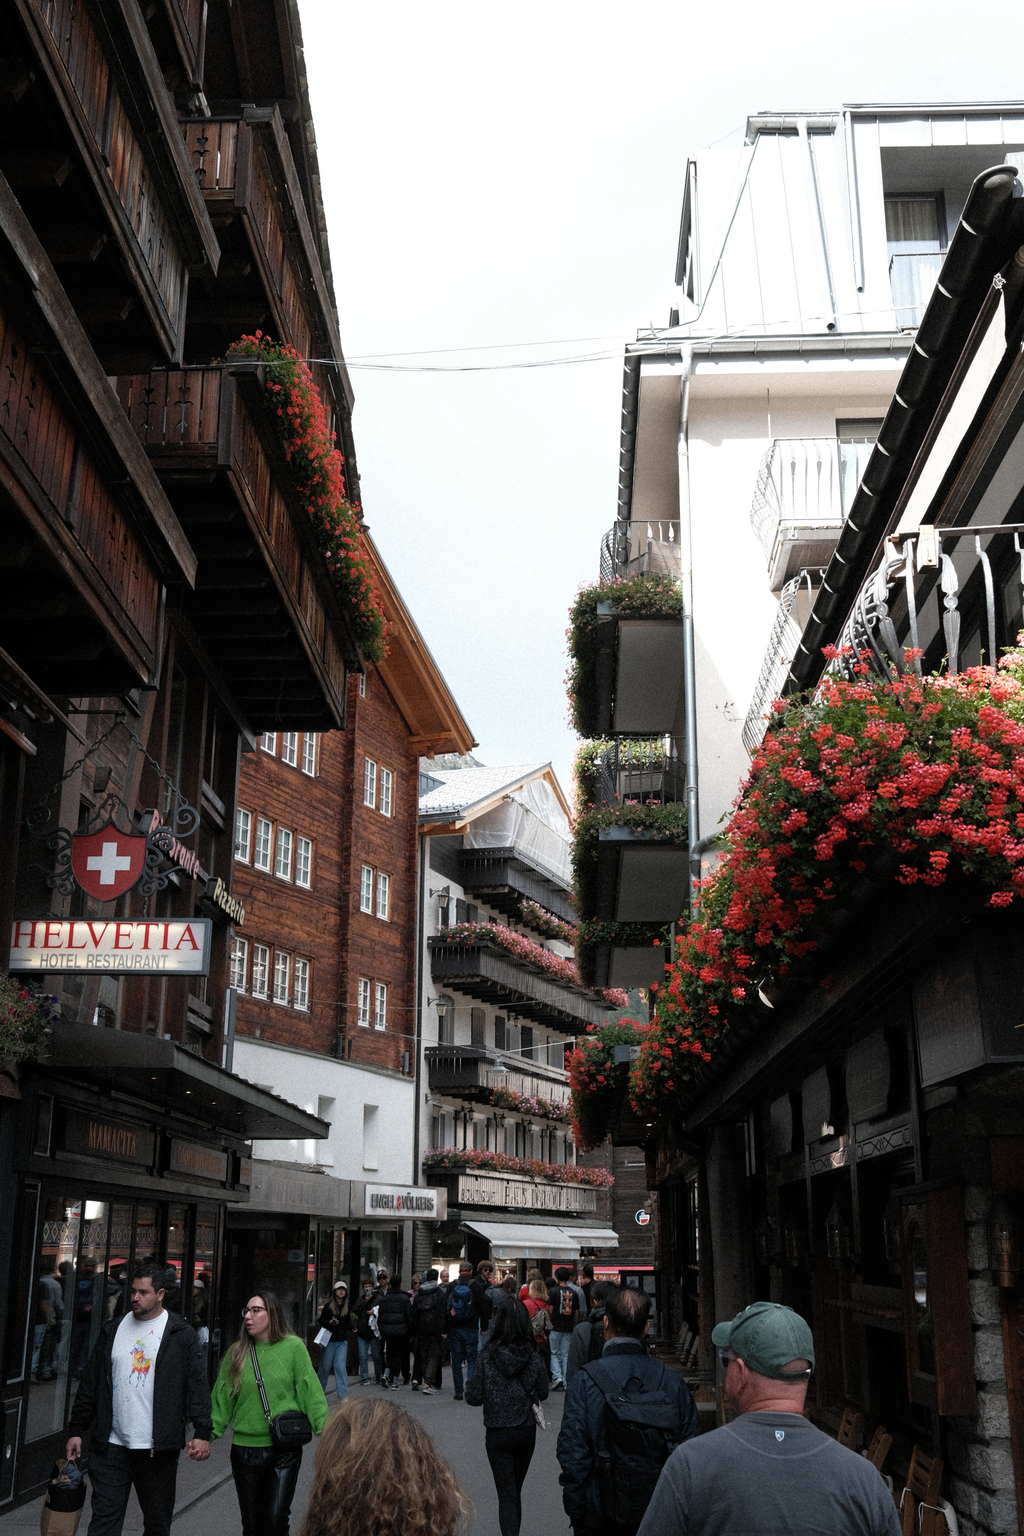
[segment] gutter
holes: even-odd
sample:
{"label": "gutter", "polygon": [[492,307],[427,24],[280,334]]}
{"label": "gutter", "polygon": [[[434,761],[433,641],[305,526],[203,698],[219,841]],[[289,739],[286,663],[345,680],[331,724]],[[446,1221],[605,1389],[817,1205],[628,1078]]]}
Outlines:
{"label": "gutter", "polygon": [[696,707],[696,682],[693,595],[692,525],[688,444],[688,409],[693,360],[692,347],[684,346],[682,353],[682,370],[678,435],[677,439],[680,577],[683,635],[684,733],[685,777],[689,864],[692,908],[696,890],[693,872],[695,853],[699,840],[699,770]]}
{"label": "gutter", "polygon": [[840,631],[894,524],[903,492],[919,458],[926,450],[930,432],[968,343],[993,280],[1024,237],[1024,199],[1013,200],[1016,167],[998,166],[985,171],[975,180],[909,356],[798,647],[785,688],[790,695],[816,686],[826,664],[821,651]]}

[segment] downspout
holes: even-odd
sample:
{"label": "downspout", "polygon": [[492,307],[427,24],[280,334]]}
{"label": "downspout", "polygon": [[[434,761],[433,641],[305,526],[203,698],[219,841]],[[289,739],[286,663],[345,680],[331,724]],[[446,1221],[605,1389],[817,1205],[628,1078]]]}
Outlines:
{"label": "downspout", "polygon": [[691,910],[695,910],[700,861],[697,846],[700,840],[698,787],[699,781],[697,731],[695,647],[693,614],[692,531],[688,444],[688,411],[690,382],[693,364],[693,344],[685,341],[680,348],[681,368],[680,409],[677,444],[678,464],[679,539],[683,634],[684,734],[685,774],[691,901]]}

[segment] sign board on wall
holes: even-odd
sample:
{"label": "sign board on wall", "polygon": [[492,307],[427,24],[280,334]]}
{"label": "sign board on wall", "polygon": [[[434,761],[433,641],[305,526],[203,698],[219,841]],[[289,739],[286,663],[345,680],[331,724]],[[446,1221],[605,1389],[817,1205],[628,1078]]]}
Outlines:
{"label": "sign board on wall", "polygon": [[596,1212],[596,1189],[591,1186],[543,1184],[513,1177],[509,1179],[483,1174],[460,1174],[458,1180],[458,1203],[462,1205],[524,1210],[541,1210],[582,1213]]}
{"label": "sign board on wall", "polygon": [[63,1141],[64,1150],[102,1159],[152,1166],[154,1161],[155,1137],[152,1131],[105,1119],[82,1112],[69,1110],[66,1116]]}
{"label": "sign board on wall", "polygon": [[171,1143],[169,1165],[170,1171],[191,1175],[195,1175],[220,1182],[226,1181],[228,1174],[228,1157],[226,1153],[199,1144],[172,1138]]}
{"label": "sign board on wall", "polygon": [[165,975],[205,975],[209,973],[212,920],[203,918],[165,920],[70,920],[36,919],[15,920],[12,926],[10,970],[23,972],[142,973],[153,972]]}
{"label": "sign board on wall", "polygon": [[379,1216],[414,1217],[418,1219],[438,1219],[438,1189],[424,1187],[366,1184],[364,1194],[364,1216]]}

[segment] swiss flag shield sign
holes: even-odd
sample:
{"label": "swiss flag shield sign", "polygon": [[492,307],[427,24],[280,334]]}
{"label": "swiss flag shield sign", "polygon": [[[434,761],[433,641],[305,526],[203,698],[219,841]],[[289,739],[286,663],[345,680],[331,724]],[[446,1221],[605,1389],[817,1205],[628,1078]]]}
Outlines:
{"label": "swiss flag shield sign", "polygon": [[71,869],[78,884],[90,895],[102,901],[115,900],[136,884],[144,871],[148,840],[143,836],[122,833],[111,822],[95,833],[75,835],[72,840]]}

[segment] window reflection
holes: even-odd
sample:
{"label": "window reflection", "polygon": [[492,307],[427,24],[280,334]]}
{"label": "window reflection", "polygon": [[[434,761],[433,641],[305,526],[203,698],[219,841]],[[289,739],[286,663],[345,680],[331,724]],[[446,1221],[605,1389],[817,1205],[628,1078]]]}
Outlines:
{"label": "window reflection", "polygon": [[26,1421],[26,1440],[33,1440],[63,1429],[71,1342],[73,1332],[77,1289],[76,1256],[81,1220],[81,1205],[55,1194],[46,1194],[40,1201],[33,1280],[31,1343],[31,1376]]}

